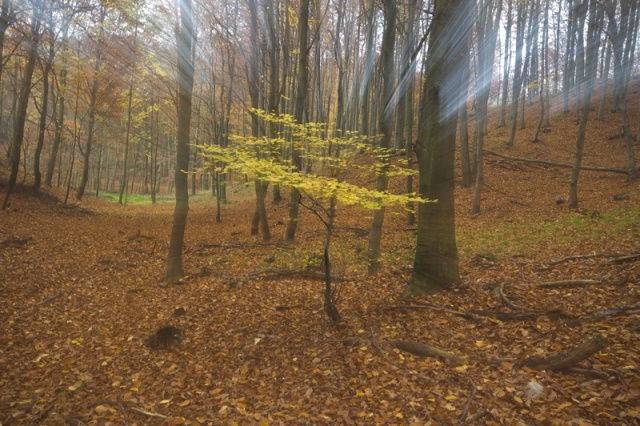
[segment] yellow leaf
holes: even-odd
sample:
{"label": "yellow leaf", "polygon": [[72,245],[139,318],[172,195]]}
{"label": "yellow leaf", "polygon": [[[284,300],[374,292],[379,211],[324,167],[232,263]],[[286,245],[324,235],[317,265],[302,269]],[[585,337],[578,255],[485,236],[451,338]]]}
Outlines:
{"label": "yellow leaf", "polygon": [[457,399],[458,398],[454,395],[449,395],[445,397],[445,400],[449,401],[453,401]]}
{"label": "yellow leaf", "polygon": [[523,402],[523,401],[520,397],[516,396],[513,396],[513,399],[517,402],[522,404]]}
{"label": "yellow leaf", "polygon": [[170,399],[166,399],[159,402],[161,404],[168,404],[172,401]]}
{"label": "yellow leaf", "polygon": [[182,402],[178,405],[181,407],[184,407],[190,404],[190,400],[186,400]]}
{"label": "yellow leaf", "polygon": [[572,404],[568,402],[564,403],[563,403],[558,406],[557,410],[561,410],[571,406]]}
{"label": "yellow leaf", "polygon": [[76,391],[83,385],[83,381],[77,381],[77,382],[73,384],[75,385],[69,386],[68,390],[71,392],[75,392]]}
{"label": "yellow leaf", "polygon": [[404,417],[403,413],[400,412],[396,414],[396,418],[403,419],[401,418],[405,418]]}

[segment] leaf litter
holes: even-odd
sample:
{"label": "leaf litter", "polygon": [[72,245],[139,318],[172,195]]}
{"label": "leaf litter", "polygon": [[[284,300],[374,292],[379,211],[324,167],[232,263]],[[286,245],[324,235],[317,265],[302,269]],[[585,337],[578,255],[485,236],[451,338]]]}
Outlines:
{"label": "leaf litter", "polygon": [[[281,240],[287,216],[287,204],[271,205],[269,214],[275,237],[269,244],[249,235],[252,198],[242,187],[223,209],[223,223],[215,224],[212,202],[197,197],[192,201],[185,243],[185,277],[169,286],[162,283],[173,207],[169,204],[121,206],[90,198],[70,208],[56,203],[56,188],[39,197],[17,191],[10,210],[1,213],[0,242],[0,318],[0,421],[4,424],[258,424],[566,424],[632,424],[640,422],[639,310],[638,301],[640,216],[638,183],[626,184],[623,176],[583,171],[580,186],[582,210],[572,211],[554,201],[566,194],[569,170],[488,158],[481,216],[468,217],[472,189],[455,189],[462,281],[448,291],[415,301],[398,301],[411,269],[415,234],[399,210],[387,216],[383,244],[385,273],[366,277],[366,245],[370,214],[352,207],[339,208],[333,254],[335,275],[342,278],[339,305],[344,320],[335,326],[324,317],[321,298],[322,282],[307,271],[321,271],[316,261],[323,239],[321,228],[308,213],[302,213],[296,245],[286,246]],[[538,145],[526,141],[527,128],[509,156],[571,162],[575,129],[569,115],[556,117],[552,131]],[[597,334],[609,345],[578,363],[573,371],[555,371],[518,367],[519,363],[569,352]],[[624,168],[624,152],[603,145],[615,125],[610,118],[608,123],[591,121],[584,164]],[[492,129],[487,146],[498,151],[506,129]],[[591,280],[580,285],[538,285],[570,281]],[[629,200],[614,201],[612,196],[621,192],[629,193]],[[428,349],[442,351],[423,357],[415,354]],[[403,182],[395,178],[391,188],[402,189]],[[373,183],[372,175],[351,178]],[[158,345],[158,333],[170,340]]]}

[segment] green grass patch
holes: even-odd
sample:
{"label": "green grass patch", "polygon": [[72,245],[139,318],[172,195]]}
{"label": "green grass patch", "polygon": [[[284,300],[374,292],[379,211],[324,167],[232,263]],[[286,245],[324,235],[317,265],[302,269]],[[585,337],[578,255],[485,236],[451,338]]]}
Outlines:
{"label": "green grass patch", "polygon": [[[123,203],[131,205],[141,205],[152,204],[152,200],[151,195],[147,194],[146,195],[140,194],[131,194],[123,196]],[[197,193],[195,196],[191,195],[189,197],[190,203],[198,204],[203,203],[210,203],[214,201],[211,193],[207,191]],[[119,202],[119,193],[99,192],[99,198],[111,202]],[[156,203],[171,203],[175,202],[175,194],[158,194],[156,197]]]}
{"label": "green grass patch", "polygon": [[596,243],[611,240],[621,240],[628,239],[631,234],[640,230],[640,208],[634,207],[603,212],[576,212],[574,216],[555,220],[548,220],[537,223],[505,223],[480,229],[468,230],[459,228],[457,232],[459,252],[462,258],[469,258],[475,256],[510,257],[518,255],[527,257],[550,256],[559,248],[565,246],[574,246],[586,243]]}

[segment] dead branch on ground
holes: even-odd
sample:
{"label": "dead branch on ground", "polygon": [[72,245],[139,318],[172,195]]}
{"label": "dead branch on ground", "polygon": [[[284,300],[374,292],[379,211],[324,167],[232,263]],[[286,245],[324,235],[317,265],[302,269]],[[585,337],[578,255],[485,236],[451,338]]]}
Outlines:
{"label": "dead branch on ground", "polygon": [[417,342],[409,341],[392,341],[388,344],[398,349],[421,357],[432,357],[448,359],[457,363],[464,363],[472,361],[468,357],[462,356],[437,348],[433,346]]}
{"label": "dead branch on ground", "polygon": [[469,313],[480,316],[493,317],[501,321],[511,321],[534,320],[542,316],[546,316],[550,318],[566,317],[567,315],[563,313],[561,309],[556,309],[544,312],[533,312],[533,311],[517,313],[505,313],[492,311],[472,310]]}
{"label": "dead branch on ground", "polygon": [[156,417],[164,419],[167,419],[168,417],[161,414],[147,411],[133,407],[130,407],[131,410],[139,413],[142,414],[146,415],[150,417]]}
{"label": "dead branch on ground", "polygon": [[431,305],[417,301],[409,301],[410,303],[414,303],[418,304],[417,306],[413,305],[404,305],[388,306],[382,309],[385,310],[392,310],[415,309],[426,309],[435,310],[440,312],[447,313],[462,317],[466,319],[476,320],[478,319],[471,314],[466,312],[456,311],[447,309],[433,305]]}
{"label": "dead branch on ground", "polygon": [[472,389],[471,393],[464,406],[462,413],[460,417],[459,422],[465,422],[468,411],[470,407],[472,401],[476,394],[477,390],[477,388],[471,379],[467,378],[472,387]]}
{"label": "dead branch on ground", "polygon": [[622,255],[609,260],[603,263],[602,265],[616,264],[621,263],[634,261],[640,259],[640,254],[636,253],[631,253],[633,254]]}
{"label": "dead branch on ground", "polygon": [[[268,280],[269,276],[299,276],[304,278],[317,279],[325,280],[325,274],[322,272],[320,272],[309,270],[281,269],[277,268],[265,268],[259,269],[253,271],[248,274],[247,278],[251,279],[260,276],[267,275],[267,277],[261,277]],[[331,281],[350,281],[352,279],[333,276],[331,276]]]}
{"label": "dead branch on ground", "polygon": [[537,370],[544,370],[565,371],[573,368],[576,364],[609,346],[610,344],[602,335],[598,334],[587,341],[564,353],[537,360],[530,360],[519,363],[514,366],[516,368],[526,367]]}
{"label": "dead branch on ground", "polygon": [[[538,164],[555,167],[564,168],[572,168],[575,166],[572,164],[558,163],[553,161],[533,159],[528,158],[516,157],[507,156],[490,150],[484,150],[485,154],[491,155],[506,159],[508,160],[524,162],[534,164]],[[628,175],[629,171],[626,169],[603,167],[587,166],[581,166],[580,170],[590,171],[607,172]]]}
{"label": "dead branch on ground", "polygon": [[578,325],[582,321],[589,321],[603,318],[609,316],[621,315],[623,314],[628,315],[632,315],[640,313],[640,302],[633,305],[625,306],[617,308],[608,309],[603,311],[592,314],[586,315],[568,322],[566,326],[572,327]]}
{"label": "dead branch on ground", "polygon": [[566,288],[581,287],[593,285],[600,285],[605,282],[598,280],[583,280],[577,279],[575,280],[566,280],[556,281],[541,283],[536,284],[537,287],[544,288]]}
{"label": "dead branch on ground", "polygon": [[498,295],[501,301],[508,307],[513,310],[520,311],[524,310],[525,309],[515,304],[508,298],[504,292],[504,289],[505,283],[502,283],[500,286],[495,288],[494,290]]}

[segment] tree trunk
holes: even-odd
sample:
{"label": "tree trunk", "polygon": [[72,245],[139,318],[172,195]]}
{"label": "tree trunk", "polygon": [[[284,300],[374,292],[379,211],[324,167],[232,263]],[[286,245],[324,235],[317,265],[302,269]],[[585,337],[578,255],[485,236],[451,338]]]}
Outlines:
{"label": "tree trunk", "polygon": [[480,208],[481,192],[484,180],[483,163],[484,141],[484,131],[487,119],[487,111],[495,54],[498,30],[502,8],[502,0],[489,0],[480,0],[478,7],[478,17],[476,24],[478,43],[478,75],[476,87],[476,107],[477,111],[475,132],[476,148],[476,163],[475,186],[471,210],[471,214],[479,214]]}
{"label": "tree trunk", "polygon": [[188,176],[184,171],[189,170],[189,150],[190,124],[192,108],[192,97],[194,78],[194,40],[192,10],[191,0],[180,0],[180,28],[177,34],[178,72],[178,98],[177,113],[178,121],[176,167],[175,172],[176,202],[173,219],[173,223],[168,254],[167,268],[165,276],[166,281],[173,280],[183,275],[182,252],[189,205]]}
{"label": "tree trunk", "polygon": [[[397,9],[396,0],[384,0],[384,9],[385,28],[383,34],[381,53],[381,63],[383,79],[383,98],[382,107],[379,111],[379,132],[382,136],[380,140],[380,147],[381,153],[378,160],[380,164],[377,168],[376,190],[382,192],[387,190],[388,184],[388,177],[387,173],[389,166],[393,117],[394,108],[392,102],[394,87],[394,45]],[[380,247],[385,209],[384,207],[374,210],[368,244],[368,275],[376,274],[381,270],[380,255]]]}
{"label": "tree trunk", "polygon": [[418,233],[413,272],[409,287],[403,295],[431,294],[447,288],[460,279],[455,234],[454,189],[454,170],[457,117],[457,111],[464,97],[461,91],[463,71],[459,65],[468,42],[460,42],[470,37],[472,24],[473,8],[464,0],[443,1],[437,0],[428,52],[427,67],[420,104],[419,130],[416,148],[419,163],[420,197],[439,202],[421,203],[418,210]]}
{"label": "tree trunk", "polygon": [[[62,44],[62,63],[57,83],[58,95],[57,115],[55,121],[55,132],[54,139],[50,154],[45,177],[45,185],[52,186],[52,180],[55,169],[55,165],[58,154],[59,147],[63,138],[65,107],[66,80],[67,74],[68,48],[68,21],[65,20],[65,25],[63,29]],[[61,174],[60,168],[58,173]]]}
{"label": "tree trunk", "polygon": [[81,200],[84,194],[85,189],[89,176],[90,159],[95,129],[95,118],[97,106],[97,101],[99,84],[99,76],[102,66],[102,58],[104,39],[104,23],[107,11],[107,7],[105,3],[101,1],[100,10],[100,16],[98,26],[98,32],[95,62],[93,72],[92,82],[90,94],[89,105],[87,128],[87,139],[84,152],[80,151],[83,157],[83,170],[81,180],[75,195],[77,200]]}
{"label": "tree trunk", "polygon": [[[300,0],[298,19],[299,40],[298,47],[299,52],[298,61],[298,73],[295,104],[294,105],[294,119],[296,123],[301,124],[304,122],[304,111],[305,111],[308,86],[308,62],[309,58],[308,37],[309,5],[309,0]],[[301,197],[300,193],[297,189],[292,187],[290,191],[290,197],[289,216],[285,234],[285,242],[294,242],[298,222],[299,208],[299,204]],[[292,165],[295,170],[300,172],[302,169],[301,159],[302,141],[293,140],[291,156],[292,160]]]}
{"label": "tree trunk", "polygon": [[518,112],[518,103],[522,86],[523,77],[524,75],[522,61],[522,51],[524,44],[525,35],[526,13],[528,7],[526,2],[520,2],[517,6],[516,47],[515,52],[515,66],[513,82],[511,106],[511,112],[509,133],[509,137],[507,143],[508,146],[514,146]]}
{"label": "tree trunk", "polygon": [[20,165],[21,150],[24,136],[24,131],[31,89],[31,84],[37,56],[37,51],[40,40],[40,31],[41,9],[36,7],[33,13],[31,25],[31,32],[29,38],[29,43],[26,44],[27,48],[27,61],[25,67],[23,79],[19,94],[16,112],[14,117],[10,159],[11,169],[9,179],[7,183],[5,198],[2,207],[3,210],[9,206],[9,200],[17,179]]}
{"label": "tree trunk", "polygon": [[[596,17],[597,0],[589,0],[589,17],[587,48],[587,56],[585,70],[586,78],[584,92],[584,100],[582,106],[582,113],[580,117],[579,130],[576,142],[576,153],[574,165],[570,179],[568,204],[569,208],[577,209],[579,206],[577,190],[578,181],[584,150],[584,143],[586,135],[586,129],[590,108],[590,104],[596,72],[597,64],[598,46],[600,38],[600,26],[602,21],[603,15],[599,13]],[[587,20],[587,9],[585,7],[578,16],[578,20]]]}

